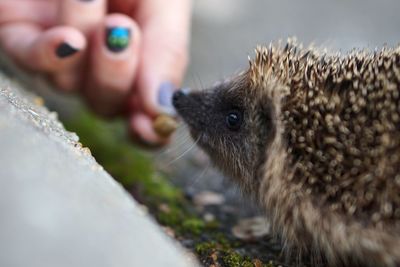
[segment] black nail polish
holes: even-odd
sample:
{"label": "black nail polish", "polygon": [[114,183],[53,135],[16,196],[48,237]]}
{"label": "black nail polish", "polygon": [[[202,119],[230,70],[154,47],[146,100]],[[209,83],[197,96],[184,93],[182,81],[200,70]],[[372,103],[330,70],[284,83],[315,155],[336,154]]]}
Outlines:
{"label": "black nail polish", "polygon": [[59,45],[56,50],[56,55],[60,58],[65,58],[70,56],[74,54],[80,50],[71,46],[67,43],[63,43]]}
{"label": "black nail polish", "polygon": [[129,28],[121,27],[111,27],[106,29],[106,38],[105,42],[108,49],[113,52],[120,52],[126,49],[129,45],[131,37],[131,32]]}

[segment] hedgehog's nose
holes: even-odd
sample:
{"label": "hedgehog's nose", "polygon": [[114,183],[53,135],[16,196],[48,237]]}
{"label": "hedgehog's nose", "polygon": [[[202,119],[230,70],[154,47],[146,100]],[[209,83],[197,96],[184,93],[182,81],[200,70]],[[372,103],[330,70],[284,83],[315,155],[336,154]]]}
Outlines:
{"label": "hedgehog's nose", "polygon": [[175,108],[179,108],[180,107],[181,99],[188,95],[189,93],[189,89],[185,88],[183,89],[181,89],[175,92],[174,93],[172,97],[172,101],[173,105]]}

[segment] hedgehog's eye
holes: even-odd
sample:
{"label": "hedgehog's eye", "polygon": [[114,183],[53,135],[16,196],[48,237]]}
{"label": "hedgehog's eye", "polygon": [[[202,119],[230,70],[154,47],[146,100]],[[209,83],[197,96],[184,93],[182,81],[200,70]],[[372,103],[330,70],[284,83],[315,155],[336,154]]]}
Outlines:
{"label": "hedgehog's eye", "polygon": [[229,129],[235,131],[239,129],[242,123],[242,115],[239,111],[235,110],[229,112],[225,119],[226,125]]}

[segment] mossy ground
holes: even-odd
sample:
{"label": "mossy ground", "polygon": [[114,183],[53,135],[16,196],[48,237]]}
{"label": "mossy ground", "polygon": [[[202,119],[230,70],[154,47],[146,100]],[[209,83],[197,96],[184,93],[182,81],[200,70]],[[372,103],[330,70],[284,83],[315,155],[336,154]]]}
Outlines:
{"label": "mossy ground", "polygon": [[216,220],[209,222],[204,221],[193,207],[192,203],[184,195],[181,189],[171,183],[166,176],[158,172],[153,164],[151,156],[131,143],[128,138],[122,122],[105,122],[83,110],[79,115],[65,122],[67,129],[77,133],[82,144],[88,147],[97,161],[135,197],[138,201],[147,206],[151,214],[157,219],[159,223],[172,229],[176,239],[181,241],[186,240],[185,245],[195,253],[203,264],[209,266],[241,266],[245,267],[252,266],[273,266],[272,262],[264,263],[257,259],[238,253],[237,249],[241,247],[241,243],[225,234],[227,230]]}

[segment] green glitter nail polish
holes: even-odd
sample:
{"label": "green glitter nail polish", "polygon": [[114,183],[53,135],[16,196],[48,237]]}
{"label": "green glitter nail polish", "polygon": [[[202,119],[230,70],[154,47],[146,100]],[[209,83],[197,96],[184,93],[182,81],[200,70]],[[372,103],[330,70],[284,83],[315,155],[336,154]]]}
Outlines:
{"label": "green glitter nail polish", "polygon": [[106,31],[106,45],[109,50],[113,52],[120,52],[124,50],[128,46],[130,42],[131,34],[130,29],[122,27],[113,27],[111,28],[107,28]]}

